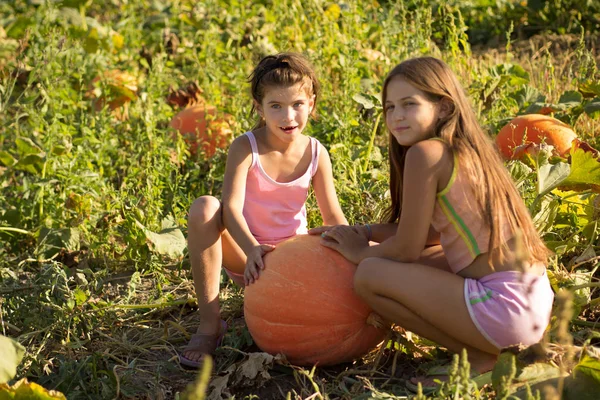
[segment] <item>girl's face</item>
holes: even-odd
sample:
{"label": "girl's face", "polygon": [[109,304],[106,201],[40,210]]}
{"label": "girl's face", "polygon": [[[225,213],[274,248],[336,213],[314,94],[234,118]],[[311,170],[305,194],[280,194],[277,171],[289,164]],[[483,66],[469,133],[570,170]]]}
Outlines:
{"label": "girl's face", "polygon": [[401,77],[397,76],[390,80],[387,87],[387,95],[384,106],[386,113],[386,124],[389,130],[399,144],[403,146],[411,146],[421,141],[433,137],[435,125],[440,117],[440,103],[430,101],[424,92],[418,89],[406,81]]}
{"label": "girl's face", "polygon": [[267,131],[285,142],[291,142],[302,133],[307,123],[310,114],[314,106],[314,95],[309,95],[304,85],[299,83],[292,86],[275,86],[266,88],[262,104],[255,104],[259,114],[265,120]]}

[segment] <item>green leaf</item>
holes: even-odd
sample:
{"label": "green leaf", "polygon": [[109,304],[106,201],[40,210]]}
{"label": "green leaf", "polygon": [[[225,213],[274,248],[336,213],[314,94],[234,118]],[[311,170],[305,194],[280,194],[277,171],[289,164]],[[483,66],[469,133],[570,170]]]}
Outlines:
{"label": "green leaf", "polygon": [[68,151],[66,146],[62,145],[56,145],[52,148],[51,153],[54,155],[60,156],[65,154]]}
{"label": "green leaf", "polygon": [[62,4],[67,7],[79,8],[81,6],[87,6],[94,0],[62,0]]}
{"label": "green leaf", "polygon": [[592,276],[591,272],[585,273],[581,272],[573,273],[563,273],[548,271],[548,275],[551,285],[554,289],[557,292],[565,289],[571,291],[573,295],[573,314],[576,318],[580,313],[583,307],[589,303],[591,296],[591,290],[589,286],[587,286],[574,290],[572,288],[577,286],[586,285],[590,283]]}
{"label": "green leaf", "polygon": [[550,108],[553,112],[559,111],[564,109],[564,106],[556,105],[549,103],[537,102],[529,105],[525,111],[525,114],[536,114],[543,110],[541,109],[546,109]]}
{"label": "green leaf", "polygon": [[578,374],[575,376],[570,376],[565,379],[564,384],[564,388],[562,396],[562,400],[595,400],[600,399],[600,385],[597,380],[585,374]]}
{"label": "green leaf", "polygon": [[594,96],[600,96],[600,82],[591,81],[587,81],[589,82],[582,83],[579,88],[579,91],[586,95],[586,94]]}
{"label": "green leaf", "polygon": [[35,21],[30,17],[24,16],[20,16],[11,23],[6,31],[6,36],[15,39],[19,39],[23,37],[27,28],[34,25]]}
{"label": "green leaf", "polygon": [[78,9],[68,6],[66,7],[62,7],[59,14],[59,18],[66,22],[69,25],[80,30],[86,31],[87,27],[85,21],[85,20]]}
{"label": "green leaf", "polygon": [[[492,383],[496,391],[503,389],[509,393],[513,393],[518,390],[522,390],[528,385],[535,385],[544,382],[551,382],[555,379],[561,376],[560,369],[554,365],[538,362],[526,365],[523,361],[518,361],[514,354],[507,351],[500,354],[496,363],[492,371]],[[523,351],[520,352],[520,357]]]}
{"label": "green leaf", "polygon": [[598,350],[586,346],[582,351],[582,357],[577,365],[574,370],[574,376],[577,376],[578,373],[582,373],[587,375],[591,377],[595,380],[598,385],[600,385],[600,355]]}
{"label": "green leaf", "polygon": [[560,376],[560,369],[553,365],[539,362],[541,363],[535,363],[525,366],[516,377],[516,381],[526,383],[533,384],[537,382],[543,381]]}
{"label": "green leaf", "polygon": [[136,224],[145,234],[150,248],[157,253],[168,257],[172,259],[177,259],[181,258],[186,247],[186,241],[180,229],[179,230],[171,217],[162,220],[162,230],[157,233],[151,231],[141,224],[139,221],[135,220]]}
{"label": "green leaf", "polygon": [[362,105],[367,110],[371,109],[375,107],[376,103],[378,103],[377,99],[372,96],[368,94],[362,93],[360,93],[353,96],[353,100]]}
{"label": "green leaf", "polygon": [[581,93],[577,91],[565,91],[561,96],[559,100],[559,104],[564,105],[568,108],[570,108],[578,106],[582,103],[583,99],[583,97]]}
{"label": "green leaf", "polygon": [[515,92],[513,96],[517,103],[520,109],[522,109],[534,103],[545,103],[546,99],[544,95],[536,88],[528,85],[524,85],[523,88]]}
{"label": "green leaf", "polygon": [[44,158],[39,155],[35,154],[29,154],[18,161],[14,166],[15,169],[29,172],[35,175],[39,175],[42,173],[43,169],[44,162]]}
{"label": "green leaf", "polygon": [[68,228],[52,229],[44,227],[40,229],[38,240],[38,246],[36,251],[38,255],[38,258],[47,259],[52,257],[63,249],[71,252],[79,250],[80,246],[80,231],[76,228]]}
{"label": "green leaf", "polygon": [[66,400],[66,397],[60,392],[52,390],[48,390],[33,382],[28,382],[27,379],[21,379],[14,385],[10,387],[4,384],[0,384],[0,400],[10,399],[21,400]]}
{"label": "green leaf", "polygon": [[20,344],[14,340],[0,334],[0,353],[3,355],[0,358],[0,383],[5,383],[12,379],[16,375],[17,367],[21,361],[25,352],[25,348]]}
{"label": "green leaf", "polygon": [[118,33],[114,32],[113,32],[111,36],[112,44],[115,49],[122,49],[124,45],[124,41],[125,41],[124,37]]}
{"label": "green leaf", "polygon": [[19,154],[23,156],[27,155],[32,154],[43,156],[45,154],[43,150],[29,138],[21,137],[17,137],[15,141],[16,146]]}
{"label": "green leaf", "polygon": [[584,112],[588,114],[591,118],[596,118],[600,117],[600,98],[594,98],[594,99],[587,103],[584,107]]}
{"label": "green leaf", "polygon": [[519,184],[529,178],[529,175],[534,171],[524,163],[518,160],[510,162],[507,167],[512,178],[518,186]]}
{"label": "green leaf", "polygon": [[83,304],[87,301],[88,297],[88,295],[81,288],[77,287],[73,292],[74,297],[75,301],[78,306]]}
{"label": "green leaf", "polygon": [[567,163],[560,162],[556,164],[547,164],[541,165],[538,169],[538,194],[542,195],[547,193],[563,182],[569,176],[571,168]]}
{"label": "green leaf", "polygon": [[4,165],[8,167],[14,165],[17,161],[11,154],[6,151],[2,150],[1,152],[0,150],[0,162]]}
{"label": "green leaf", "polygon": [[580,185],[590,186],[597,189],[600,188],[600,164],[597,159],[594,158],[594,154],[590,152],[587,152],[579,148],[573,147],[571,150],[571,168],[569,176],[560,184],[566,186],[582,186]]}

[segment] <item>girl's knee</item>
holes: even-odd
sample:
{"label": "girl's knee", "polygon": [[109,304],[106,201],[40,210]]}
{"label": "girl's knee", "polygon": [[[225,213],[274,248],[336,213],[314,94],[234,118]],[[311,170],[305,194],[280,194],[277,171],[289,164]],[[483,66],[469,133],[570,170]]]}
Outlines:
{"label": "girl's knee", "polygon": [[358,264],[357,269],[354,275],[354,287],[355,291],[359,296],[364,297],[368,296],[372,291],[372,286],[374,274],[374,263],[376,263],[377,258],[367,258],[362,261]]}
{"label": "girl's knee", "polygon": [[221,204],[219,200],[213,196],[201,196],[194,201],[190,208],[188,215],[188,226],[192,224],[205,223],[213,219],[215,216],[220,215]]}

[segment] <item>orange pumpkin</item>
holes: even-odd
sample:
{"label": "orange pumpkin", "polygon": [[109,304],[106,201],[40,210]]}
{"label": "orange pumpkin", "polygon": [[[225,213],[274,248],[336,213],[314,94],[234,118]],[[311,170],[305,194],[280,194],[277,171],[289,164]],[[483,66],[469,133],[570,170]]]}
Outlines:
{"label": "orange pumpkin", "polygon": [[232,133],[230,125],[231,116],[224,113],[218,113],[214,106],[202,104],[195,104],[184,109],[174,116],[169,125],[182,135],[189,148],[191,154],[195,155],[199,146],[200,146],[208,158],[215,154],[217,148],[224,148],[229,144]]}
{"label": "orange pumpkin", "polygon": [[283,353],[292,364],[305,366],[317,364],[321,366],[350,361],[361,357],[383,340],[386,330],[381,328],[380,320],[353,290],[353,278],[356,267],[337,252],[320,245],[320,237],[308,235],[299,235],[277,245],[276,249],[264,256],[265,268],[261,273],[258,280],[245,289],[244,309],[247,326],[257,346],[264,351],[272,354]]}
{"label": "orange pumpkin", "polygon": [[110,110],[114,110],[137,98],[138,83],[136,77],[126,72],[119,70],[109,70],[95,77],[91,82],[87,93],[94,101],[93,106],[96,111],[100,111],[107,103]]}
{"label": "orange pumpkin", "polygon": [[[167,98],[167,102],[175,108],[182,108],[184,109],[174,116],[169,125],[182,135],[189,148],[191,154],[195,156],[200,145],[206,156],[210,157],[214,155],[217,148],[225,148],[229,143],[232,135],[231,124],[232,119],[231,115],[223,113],[218,113],[215,107],[207,104],[202,95],[204,93],[196,81],[192,81],[178,89],[170,88]],[[176,139],[176,132],[172,137]]]}
{"label": "orange pumpkin", "polygon": [[516,159],[524,152],[514,152],[518,146],[531,143],[539,144],[542,142],[553,146],[558,154],[562,156],[569,152],[572,145],[572,141],[578,137],[569,126],[557,119],[546,115],[536,114],[527,114],[515,118],[502,128],[496,137],[496,143],[500,152],[501,152],[505,159]]}

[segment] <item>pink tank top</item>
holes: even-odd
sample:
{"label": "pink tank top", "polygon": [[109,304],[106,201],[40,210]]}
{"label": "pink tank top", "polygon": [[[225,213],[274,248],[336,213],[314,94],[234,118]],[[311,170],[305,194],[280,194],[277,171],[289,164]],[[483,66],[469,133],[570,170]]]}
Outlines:
{"label": "pink tank top", "polygon": [[[454,154],[454,163],[452,175],[447,185],[442,191],[438,192],[432,220],[432,225],[435,230],[440,233],[440,242],[452,271],[456,273],[470,265],[478,255],[488,252],[489,241],[491,232],[478,208],[472,189],[472,184],[465,172],[459,170],[458,157]],[[513,236],[507,224],[502,224],[501,232],[504,242]]]}
{"label": "pink tank top", "polygon": [[252,151],[252,163],[249,169],[247,178],[243,214],[251,232],[259,243],[275,244],[293,236],[307,233],[307,224],[305,203],[308,197],[308,193],[311,180],[317,170],[320,151],[319,141],[311,137],[310,142],[312,158],[309,166],[304,174],[298,178],[290,182],[281,183],[276,181],[267,175],[260,163],[256,139],[251,131],[244,134],[249,138]]}

